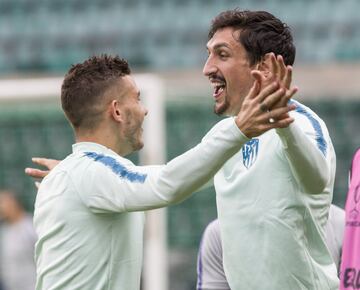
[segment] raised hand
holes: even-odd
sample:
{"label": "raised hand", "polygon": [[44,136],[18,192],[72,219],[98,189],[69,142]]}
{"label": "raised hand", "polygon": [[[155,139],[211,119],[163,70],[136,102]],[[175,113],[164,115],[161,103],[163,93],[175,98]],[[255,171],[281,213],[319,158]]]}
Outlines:
{"label": "raised hand", "polygon": [[[284,128],[290,125],[295,120],[288,115],[288,112],[295,109],[295,105],[287,105],[275,108],[274,107],[279,101],[285,97],[286,91],[277,81],[270,84],[264,88],[260,88],[260,84],[258,80],[255,80],[253,85],[249,93],[245,98],[239,113],[236,118],[236,123],[240,130],[249,138],[256,137],[273,128]],[[268,108],[274,108],[271,110]]]}
{"label": "raised hand", "polygon": [[260,87],[262,88],[266,86],[275,81],[279,83],[280,87],[284,89],[285,93],[283,97],[279,99],[279,101],[272,106],[268,108],[270,110],[286,106],[288,102],[298,90],[298,87],[291,87],[292,77],[292,66],[288,65],[288,66],[285,65],[283,57],[281,55],[275,56],[274,52],[269,54],[270,60],[270,68],[268,74],[265,75],[264,73],[258,70],[254,70],[252,73],[253,77],[260,83]]}

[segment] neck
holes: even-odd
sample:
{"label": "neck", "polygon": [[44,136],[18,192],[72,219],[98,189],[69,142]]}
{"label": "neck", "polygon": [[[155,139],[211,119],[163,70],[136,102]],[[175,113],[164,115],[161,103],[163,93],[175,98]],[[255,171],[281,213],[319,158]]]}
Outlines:
{"label": "neck", "polygon": [[124,156],[130,153],[129,151],[123,143],[117,132],[113,130],[108,126],[99,126],[96,130],[83,130],[77,129],[75,132],[76,143],[83,142],[91,142],[99,144],[104,146],[110,149],[121,156]]}

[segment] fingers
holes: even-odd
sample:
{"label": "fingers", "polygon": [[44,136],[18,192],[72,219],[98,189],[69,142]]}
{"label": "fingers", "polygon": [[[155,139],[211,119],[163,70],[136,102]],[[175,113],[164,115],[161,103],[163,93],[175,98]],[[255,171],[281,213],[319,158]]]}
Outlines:
{"label": "fingers", "polygon": [[282,119],[270,124],[270,129],[281,128],[285,128],[289,126],[293,121],[294,123],[294,118],[288,117],[289,118]]}
{"label": "fingers", "polygon": [[298,87],[293,87],[293,88],[286,90],[284,97],[279,101],[280,102],[273,107],[282,107],[286,106],[292,97],[297,93],[298,89]]}
{"label": "fingers", "polygon": [[[260,106],[260,110],[264,112],[265,111],[273,109],[271,108],[285,107],[288,103],[291,98],[297,93],[298,89],[298,87],[293,87],[289,89],[286,89],[281,86],[281,87],[276,90],[275,92],[271,93],[271,88],[268,89],[270,90],[265,90],[260,93],[258,97],[257,96]],[[263,108],[267,108],[267,110],[261,109]],[[274,86],[280,86],[274,84]]]}
{"label": "fingers", "polygon": [[295,120],[291,117],[290,117],[288,113],[296,108],[296,105],[292,104],[288,106],[275,109],[262,114],[258,119],[259,124],[258,126],[258,130],[257,134],[261,134],[271,129],[278,128],[284,128],[289,126]]}
{"label": "fingers", "polygon": [[294,122],[294,118],[290,117],[286,118],[278,120],[274,120],[274,122],[273,123],[267,122],[262,123],[259,125],[258,126],[255,133],[254,132],[252,137],[258,136],[268,131],[268,130],[280,128],[285,128],[289,126],[290,124]]}
{"label": "fingers", "polygon": [[271,73],[277,78],[279,71],[279,66],[277,60],[277,59],[274,53],[271,53],[270,56],[270,65]]}
{"label": "fingers", "polygon": [[251,71],[251,76],[252,74],[253,78],[259,82],[260,87],[262,87],[262,85],[265,81],[266,80],[263,74],[263,73],[258,70],[255,70]]}
{"label": "fingers", "polygon": [[287,90],[286,95],[286,105],[287,103],[298,91],[298,87],[294,87],[289,90]]}
{"label": "fingers", "polygon": [[35,178],[43,178],[50,172],[47,170],[41,170],[33,168],[25,168],[25,173],[29,176]]}
{"label": "fingers", "polygon": [[292,79],[292,66],[288,65],[288,66],[285,65],[284,58],[280,55],[275,56],[275,54],[271,53],[270,57],[271,61],[270,69],[274,79],[275,80],[279,81],[285,88],[289,89]]}
{"label": "fingers", "polygon": [[32,160],[35,164],[46,167],[47,168],[50,170],[54,168],[60,161],[58,160],[46,158],[33,157]]}
{"label": "fingers", "polygon": [[[284,98],[285,96],[285,90],[282,88],[278,88],[277,90],[273,92],[274,93],[269,92],[265,94],[265,90],[258,95],[259,99],[263,101],[259,102],[260,110],[263,112],[265,112],[269,110],[273,107],[273,105],[279,102],[281,98]],[[262,96],[262,94],[263,93],[266,95]],[[275,88],[277,86],[275,86],[271,88]],[[262,108],[267,108],[266,110]]]}
{"label": "fingers", "polygon": [[279,80],[283,80],[287,70],[286,65],[285,65],[283,57],[280,55],[278,55],[277,58],[277,62],[279,74]]}
{"label": "fingers", "polygon": [[254,100],[260,102],[258,103],[262,103],[264,100],[269,98],[275,91],[279,89],[279,84],[278,82],[274,82],[268,85],[262,90],[260,92],[254,99]]}
{"label": "fingers", "polygon": [[248,95],[250,99],[254,99],[259,93],[260,88],[260,84],[258,80],[255,80],[253,86],[252,86]]}
{"label": "fingers", "polygon": [[290,86],[292,79],[292,65],[291,67],[290,65],[286,67],[286,73],[284,79],[284,85],[288,90],[290,87]]}
{"label": "fingers", "polygon": [[[60,161],[58,160],[45,158],[41,158],[35,157],[36,158],[32,158],[32,160],[35,164],[46,167],[49,170],[42,170],[34,168],[25,168],[25,174],[26,174],[31,177],[35,178],[39,178],[39,179],[43,178],[49,174],[50,170],[52,170]],[[40,183],[35,182],[36,187],[40,187],[39,186]]]}
{"label": "fingers", "polygon": [[[275,109],[271,111],[265,113],[260,117],[260,121],[265,123],[269,123],[269,120],[273,119],[271,120],[275,121],[270,123],[274,124],[283,119],[286,119],[290,117],[285,115],[296,108],[296,105],[292,104],[291,105]],[[287,116],[285,118],[284,117],[284,116]]]}

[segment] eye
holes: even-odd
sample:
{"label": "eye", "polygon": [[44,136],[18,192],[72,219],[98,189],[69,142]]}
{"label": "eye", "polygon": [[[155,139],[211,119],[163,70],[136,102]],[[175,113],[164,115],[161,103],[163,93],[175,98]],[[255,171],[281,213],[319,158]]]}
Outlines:
{"label": "eye", "polygon": [[221,51],[220,53],[219,51],[219,56],[222,58],[227,58],[228,56],[229,55],[225,52]]}

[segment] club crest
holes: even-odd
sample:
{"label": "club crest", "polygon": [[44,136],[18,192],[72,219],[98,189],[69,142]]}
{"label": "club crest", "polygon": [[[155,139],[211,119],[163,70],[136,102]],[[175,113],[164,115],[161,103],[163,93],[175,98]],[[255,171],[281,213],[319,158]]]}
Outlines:
{"label": "club crest", "polygon": [[255,139],[257,138],[253,139],[252,139],[243,145],[242,149],[243,161],[244,166],[248,169],[253,165],[256,160],[258,155],[259,143],[259,139]]}

